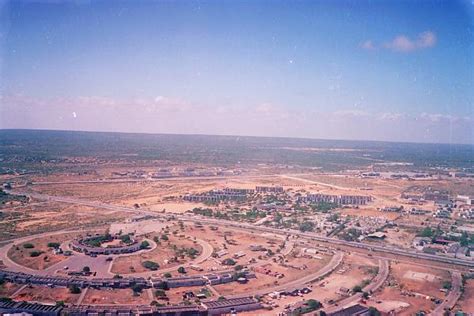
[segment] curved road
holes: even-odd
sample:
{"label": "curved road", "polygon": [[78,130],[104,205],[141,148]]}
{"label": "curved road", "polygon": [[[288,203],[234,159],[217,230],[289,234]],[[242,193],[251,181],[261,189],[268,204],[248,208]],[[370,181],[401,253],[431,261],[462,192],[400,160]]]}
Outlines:
{"label": "curved road", "polygon": [[[364,287],[362,291],[365,292],[370,293],[374,292],[380,288],[383,284],[387,278],[389,274],[389,261],[387,260],[380,259],[378,265],[379,267],[377,276],[373,279],[371,283]],[[353,305],[357,303],[362,297],[363,293],[357,293],[336,303],[339,305],[337,306],[330,307],[325,310],[326,313],[332,313]]]}
{"label": "curved road", "polygon": [[448,295],[443,302],[436,307],[429,315],[434,316],[440,316],[444,315],[444,310],[450,310],[454,307],[461,295],[462,277],[461,273],[457,271],[453,271],[451,275],[452,277],[452,287]]}
{"label": "curved road", "polygon": [[[343,252],[336,252],[328,264],[316,272],[303,277],[299,279],[265,289],[247,292],[246,291],[245,296],[262,295],[277,291],[288,290],[300,288],[305,284],[309,283],[315,280],[326,276],[331,273],[339,266],[342,261],[343,257]],[[242,297],[244,294],[234,295],[226,296],[226,298],[235,298]]]}

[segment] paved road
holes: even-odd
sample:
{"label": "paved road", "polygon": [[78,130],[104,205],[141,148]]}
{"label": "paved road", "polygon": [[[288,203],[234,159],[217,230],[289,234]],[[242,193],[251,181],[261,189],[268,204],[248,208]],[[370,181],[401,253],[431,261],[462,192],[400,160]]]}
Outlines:
{"label": "paved road", "polygon": [[451,275],[452,279],[452,287],[448,295],[443,302],[436,307],[429,315],[436,316],[443,316],[445,309],[449,310],[453,308],[457,302],[461,295],[462,277],[461,272],[453,271]]}
{"label": "paved road", "polygon": [[[361,249],[388,253],[408,257],[431,261],[430,260],[468,267],[474,268],[474,260],[452,258],[438,255],[434,255],[407,249],[403,249],[392,246],[387,246],[371,245],[358,242],[349,242],[342,240],[318,235],[314,233],[305,233],[295,230],[286,230],[267,227],[257,226],[250,224],[234,222],[193,216],[183,215],[175,215],[178,219],[194,222],[205,223],[212,225],[247,229],[254,231],[264,232],[278,234],[290,234],[299,236],[311,240],[329,243],[336,245],[341,245],[353,248],[354,250]],[[100,208],[116,211],[130,212],[156,216],[164,216],[155,212],[123,206],[116,205],[73,198],[57,196],[52,196],[43,194],[23,192],[13,190],[13,193],[27,195],[34,198],[66,203],[83,205],[91,207]]]}
{"label": "paved road", "polygon": [[6,244],[0,247],[0,260],[3,261],[4,265],[7,266],[10,271],[19,272],[29,273],[39,275],[46,275],[49,273],[44,270],[37,270],[26,267],[18,264],[9,258],[7,254],[10,248],[14,246],[19,245],[23,243],[33,239],[38,238],[49,236],[60,235],[58,234],[68,233],[83,232],[83,230],[61,230],[61,231],[42,233],[19,238],[15,239],[12,244],[12,242]]}
{"label": "paved road", "polygon": [[[363,288],[363,292],[369,293],[374,292],[380,288],[383,284],[387,278],[389,274],[389,261],[381,259],[378,265],[379,267],[377,276],[373,280],[372,282]],[[325,310],[326,313],[332,313],[353,305],[357,303],[362,297],[362,293],[357,293],[349,297],[338,302],[338,306],[333,306],[326,309]]]}

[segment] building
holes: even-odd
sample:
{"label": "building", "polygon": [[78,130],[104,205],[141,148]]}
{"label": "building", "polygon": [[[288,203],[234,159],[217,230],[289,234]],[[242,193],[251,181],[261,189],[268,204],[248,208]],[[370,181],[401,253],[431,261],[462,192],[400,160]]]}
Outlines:
{"label": "building", "polygon": [[260,193],[282,193],[284,192],[284,188],[280,186],[256,186],[255,192]]}
{"label": "building", "polygon": [[10,301],[11,302],[4,301],[0,301],[0,314],[5,315],[3,314],[23,313],[28,315],[49,316],[53,316],[60,315],[62,308],[54,305],[39,304],[35,303],[20,302],[16,302]]}
{"label": "building", "polygon": [[358,304],[351,306],[338,311],[337,312],[329,313],[328,316],[369,316],[370,314],[369,309],[366,307],[359,304]]}
{"label": "building", "polygon": [[251,297],[240,298],[228,299],[206,302],[202,304],[207,308],[208,315],[218,315],[250,311],[256,310],[262,308],[261,304],[255,299]]}
{"label": "building", "polygon": [[337,195],[321,194],[309,194],[304,197],[300,197],[299,200],[303,202],[310,203],[330,203],[338,205],[364,205],[372,201],[373,198],[371,196],[351,195]]}
{"label": "building", "polygon": [[457,202],[467,205],[474,205],[474,198],[469,196],[462,195],[458,195],[455,200]]}

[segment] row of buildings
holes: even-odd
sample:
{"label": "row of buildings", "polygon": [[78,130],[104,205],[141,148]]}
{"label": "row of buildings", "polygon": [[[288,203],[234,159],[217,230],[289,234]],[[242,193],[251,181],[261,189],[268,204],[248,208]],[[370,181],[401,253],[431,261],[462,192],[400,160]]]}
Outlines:
{"label": "row of buildings", "polygon": [[97,247],[89,246],[81,242],[81,240],[75,240],[70,243],[71,250],[72,249],[75,251],[83,253],[87,255],[104,255],[121,254],[132,253],[141,250],[141,242],[135,241],[128,245],[103,247]]}
{"label": "row of buildings", "polygon": [[[57,286],[62,287],[77,286],[81,288],[91,287],[94,288],[130,288],[136,285],[146,288],[160,288],[164,286],[170,288],[195,286],[214,285],[228,283],[235,281],[233,274],[229,272],[201,275],[166,278],[153,278],[149,279],[141,278],[101,278],[89,279],[77,277],[47,276],[41,276],[23,273],[0,270],[0,280],[4,280],[18,284],[26,284],[48,286]],[[242,277],[249,278],[255,278],[254,274],[250,272],[243,272]]]}
{"label": "row of buildings", "polygon": [[250,297],[243,297],[239,298],[212,300],[198,304],[157,306],[149,306],[145,305],[141,306],[133,305],[126,306],[86,305],[80,305],[64,307],[34,303],[6,301],[0,301],[0,314],[7,314],[36,315],[43,316],[57,316],[61,315],[78,316],[106,315],[115,316],[143,315],[152,316],[158,315],[177,316],[194,315],[199,316],[214,315],[231,314],[239,312],[252,311],[262,308],[261,304],[254,298]]}
{"label": "row of buildings", "polygon": [[338,205],[364,205],[373,200],[372,196],[354,195],[336,195],[322,194],[318,193],[316,194],[308,194],[299,198],[299,201],[309,203],[330,203]]}
{"label": "row of buildings", "polygon": [[192,194],[186,195],[182,198],[186,201],[199,202],[216,202],[226,200],[235,200],[233,201],[239,200],[241,201],[246,199],[250,195],[254,194],[256,190],[250,189],[229,188],[225,188],[221,190],[212,190],[208,192],[200,194]]}
{"label": "row of buildings", "polygon": [[225,188],[221,190],[212,190],[208,192],[199,194],[189,194],[184,196],[183,200],[187,201],[198,202],[216,202],[224,200],[244,200],[250,195],[257,193],[284,193],[284,188],[280,186],[256,186],[256,189],[234,188]]}

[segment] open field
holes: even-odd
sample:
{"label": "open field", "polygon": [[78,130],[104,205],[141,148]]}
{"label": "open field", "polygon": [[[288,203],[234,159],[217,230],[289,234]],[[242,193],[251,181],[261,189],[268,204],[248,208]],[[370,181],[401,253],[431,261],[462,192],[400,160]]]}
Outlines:
{"label": "open field", "polygon": [[464,292],[461,297],[461,298],[456,306],[455,310],[459,309],[469,314],[474,314],[474,279],[469,279],[464,286]]}
{"label": "open field", "polygon": [[[182,248],[190,249],[192,248],[196,250],[196,258],[202,251],[201,246],[192,240],[170,234],[167,241],[161,239],[160,244],[158,244],[156,248],[150,251],[139,254],[133,254],[119,257],[114,259],[111,270],[112,273],[119,274],[137,273],[151,271],[142,265],[145,261],[152,261],[159,264],[160,269],[176,267],[193,259],[186,255],[180,256],[177,251]],[[149,236],[153,239],[155,237],[160,238],[165,234],[153,234]]]}
{"label": "open field", "polygon": [[67,288],[49,288],[34,286],[28,286],[23,289],[15,296],[15,300],[44,302],[46,303],[53,304],[59,301],[62,301],[66,303],[76,303],[80,295],[81,294],[71,294]]}
{"label": "open field", "polygon": [[129,289],[112,289],[106,290],[88,289],[86,294],[82,303],[85,304],[124,304],[149,304],[151,301],[146,291],[142,291],[140,294],[134,295],[133,291]]}
{"label": "open field", "polygon": [[371,303],[375,303],[375,306],[386,312],[393,310],[398,314],[407,315],[411,315],[419,311],[430,311],[437,305],[430,298],[443,299],[446,295],[440,291],[444,282],[450,282],[450,276],[448,272],[427,267],[418,266],[402,263],[392,263],[388,286],[371,298]]}
{"label": "open field", "polygon": [[[43,270],[57,263],[67,259],[68,258],[61,254],[53,254],[53,247],[48,247],[48,243],[62,243],[63,241],[72,239],[78,236],[80,233],[69,233],[67,234],[63,234],[44,237],[31,240],[11,247],[8,253],[9,258],[20,265],[37,270]],[[39,255],[37,256],[33,256],[36,251]]]}

